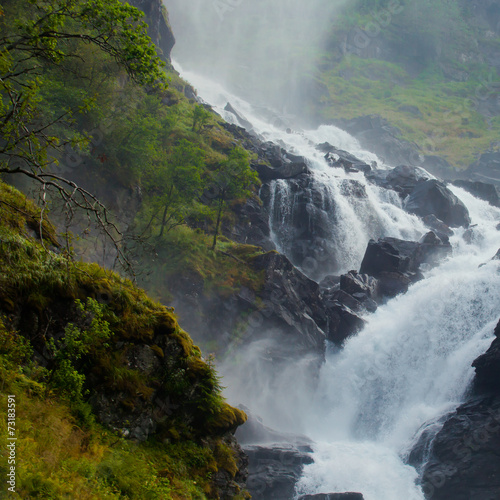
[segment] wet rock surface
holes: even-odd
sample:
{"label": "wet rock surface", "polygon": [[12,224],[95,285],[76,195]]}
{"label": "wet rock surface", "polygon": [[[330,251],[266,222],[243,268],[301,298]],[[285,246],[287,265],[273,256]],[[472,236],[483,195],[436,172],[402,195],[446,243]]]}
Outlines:
{"label": "wet rock surface", "polygon": [[464,204],[441,182],[437,180],[432,179],[418,182],[406,201],[404,206],[407,211],[422,217],[433,215],[450,227],[468,226],[471,222],[468,211]]}
{"label": "wet rock surface", "polygon": [[148,26],[148,33],[154,43],[160,50],[160,54],[163,59],[170,62],[170,54],[175,44],[175,38],[166,13],[161,0],[129,0],[131,5],[141,10],[145,13],[146,19]]}
{"label": "wet rock surface", "polygon": [[495,329],[495,337],[489,350],[473,362],[476,372],[472,392],[468,401],[446,417],[443,426],[428,445],[427,459],[421,474],[421,481],[426,498],[436,500],[469,500],[473,499],[484,500],[492,500],[500,498],[500,459],[499,455],[500,443],[500,322]]}
{"label": "wet rock surface", "polygon": [[[375,296],[377,301],[385,297],[392,297],[400,293],[406,292],[411,283],[418,281],[422,276],[419,268],[424,262],[433,265],[453,251],[449,242],[443,242],[434,232],[430,232],[422,238],[421,242],[406,241],[394,238],[383,238],[376,241],[370,240],[360,268],[360,273],[376,278],[377,285],[372,281],[370,289],[371,299]],[[344,278],[351,287],[354,275]],[[358,286],[360,285],[358,278]]]}
{"label": "wet rock surface", "polygon": [[304,466],[313,463],[312,450],[309,446],[297,446],[282,444],[273,446],[245,446],[244,450],[249,458],[249,473],[247,487],[253,498],[261,500],[289,500],[294,498],[295,487],[301,476]]}

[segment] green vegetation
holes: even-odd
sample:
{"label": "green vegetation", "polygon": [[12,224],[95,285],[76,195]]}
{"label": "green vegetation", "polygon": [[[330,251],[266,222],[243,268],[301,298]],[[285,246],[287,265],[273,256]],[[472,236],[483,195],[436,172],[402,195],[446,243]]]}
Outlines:
{"label": "green vegetation", "polygon": [[383,0],[360,0],[347,6],[332,26],[329,44],[330,50],[319,57],[320,79],[327,89],[320,102],[312,105],[314,112],[326,120],[334,118],[352,118],[369,114],[378,114],[400,129],[404,138],[416,143],[424,154],[444,156],[453,165],[460,168],[470,165],[477,154],[491,147],[496,147],[500,130],[500,118],[487,109],[488,100],[497,96],[500,80],[499,76],[479,55],[478,41],[483,47],[486,43],[499,50],[499,39],[487,38],[484,27],[475,25],[459,0],[422,1],[410,0],[395,2]]}
{"label": "green vegetation", "polygon": [[[131,282],[93,264],[76,263],[60,250],[52,252],[31,236],[30,224],[39,214],[39,209],[15,189],[0,183],[0,371],[1,403],[6,404],[6,394],[16,394],[19,467],[17,490],[20,498],[175,498],[217,498],[216,475],[222,473],[234,478],[238,468],[235,453],[225,435],[246,419],[244,413],[226,404],[220,394],[220,383],[213,366],[202,359],[200,351],[180,328],[171,310],[151,300]],[[109,416],[111,426],[125,433],[140,423],[140,415],[154,415],[157,429],[153,437],[144,443],[133,443],[95,422],[95,413]],[[148,357],[150,366],[142,367],[136,360],[139,352]],[[1,440],[7,436],[5,419],[0,425]],[[6,460],[0,460],[0,470],[5,473]],[[46,220],[48,237],[51,228]],[[243,492],[233,496],[244,498]]]}
{"label": "green vegetation", "polygon": [[[1,28],[4,35],[1,39],[0,133],[5,141],[0,150],[0,174],[10,181],[22,174],[41,185],[42,213],[59,205],[65,217],[71,219],[82,210],[94,220],[100,232],[113,240],[122,262],[129,266],[119,222],[106,208],[111,201],[108,192],[133,189],[140,193],[141,202],[135,217],[135,233],[128,235],[130,239],[154,237],[160,238],[189,218],[213,221],[215,234],[229,198],[249,196],[258,180],[249,165],[249,158],[235,147],[233,137],[223,129],[216,114],[186,99],[181,92],[185,84],[174,73],[166,74],[151,42],[139,11],[117,0],[111,2],[74,0],[60,0],[56,3],[32,0],[2,1]],[[223,203],[202,194],[212,190],[214,184],[224,185]],[[103,186],[108,186],[102,195],[96,196]],[[83,223],[81,217],[77,222],[81,232]],[[83,182],[89,189],[81,188]]]}

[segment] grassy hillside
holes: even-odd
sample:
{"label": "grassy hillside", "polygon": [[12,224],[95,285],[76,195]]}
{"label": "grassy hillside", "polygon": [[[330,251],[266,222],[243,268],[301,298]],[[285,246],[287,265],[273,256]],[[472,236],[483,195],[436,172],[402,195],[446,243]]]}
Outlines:
{"label": "grassy hillside", "polygon": [[398,2],[359,0],[348,5],[331,26],[326,51],[318,56],[319,78],[323,91],[321,98],[311,104],[311,111],[325,120],[336,118],[350,118],[370,114],[378,114],[400,129],[405,138],[418,144],[423,153],[444,156],[453,166],[464,167],[470,165],[477,154],[490,147],[498,149],[498,137],[500,130],[500,110],[497,105],[500,82],[496,60],[492,55],[500,52],[500,34],[488,28],[479,14],[470,10],[470,3],[462,0],[430,2],[423,0],[406,0]]}

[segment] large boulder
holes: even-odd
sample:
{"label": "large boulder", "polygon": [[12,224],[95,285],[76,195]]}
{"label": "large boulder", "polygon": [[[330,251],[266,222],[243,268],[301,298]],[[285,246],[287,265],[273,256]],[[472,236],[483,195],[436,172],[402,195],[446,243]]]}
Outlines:
{"label": "large boulder", "polygon": [[402,198],[404,198],[409,195],[420,181],[429,180],[431,177],[429,173],[423,169],[415,166],[402,165],[395,168],[388,173],[385,179],[387,186],[399,193]]}
{"label": "large boulder", "polygon": [[352,172],[350,173],[361,171],[368,174],[372,169],[370,165],[346,151],[337,148],[326,142],[322,144],[317,145],[316,149],[325,153],[325,159],[330,166],[335,167],[342,168],[347,172]]}
{"label": "large boulder", "polygon": [[[420,242],[407,241],[394,238],[383,238],[376,241],[370,240],[359,271],[361,275],[365,274],[377,278],[378,282],[377,289],[377,298],[390,297],[406,292],[410,284],[422,278],[420,267],[424,262],[432,265],[451,252],[451,244],[442,241],[434,232],[428,232]],[[345,278],[348,280],[353,278]]]}
{"label": "large boulder", "polygon": [[444,418],[444,423],[437,434],[431,432],[425,439],[427,443],[419,443],[412,453],[417,456],[422,467],[421,481],[426,498],[434,500],[495,500],[500,498],[500,460],[498,452],[500,445],[500,322],[495,329],[495,338],[488,351],[474,361],[473,366],[477,369],[470,400]]}
{"label": "large boulder", "polygon": [[405,208],[408,212],[413,213],[421,217],[425,217],[430,215],[434,215],[450,227],[457,227],[461,226],[468,227],[471,222],[468,211],[464,204],[441,182],[433,179],[418,182],[405,203]]}
{"label": "large boulder", "polygon": [[289,500],[294,498],[295,486],[301,477],[304,466],[313,463],[313,459],[311,455],[312,449],[307,446],[298,446],[282,444],[273,446],[247,446],[243,448],[249,459],[249,474],[247,482],[247,488],[253,498],[261,500]]}
{"label": "large boulder", "polygon": [[279,166],[275,167],[264,164],[257,164],[255,167],[261,180],[265,182],[280,179],[290,179],[309,172],[306,162],[294,163],[290,161],[286,162],[284,162]]}
{"label": "large boulder", "polygon": [[487,396],[472,400],[460,407],[450,415],[432,442],[431,453],[423,470],[421,482],[426,498],[434,500],[497,500],[500,496],[500,461],[498,453],[500,446],[500,397]]}
{"label": "large boulder", "polygon": [[[337,267],[337,250],[333,241],[332,227],[335,221],[336,207],[326,186],[317,181],[313,175],[303,174],[296,177],[267,187],[263,186],[261,193],[265,206],[269,206],[270,216],[275,236],[279,242],[280,248],[290,259],[293,264],[302,269],[314,279],[320,279],[326,273]],[[344,187],[358,192],[356,186],[348,185]]]}

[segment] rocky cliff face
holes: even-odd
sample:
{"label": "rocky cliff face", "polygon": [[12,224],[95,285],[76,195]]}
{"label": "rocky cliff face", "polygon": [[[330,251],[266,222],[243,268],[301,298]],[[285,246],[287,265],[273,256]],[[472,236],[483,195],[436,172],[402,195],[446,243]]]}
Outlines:
{"label": "rocky cliff face", "polygon": [[446,417],[441,429],[430,443],[424,436],[413,452],[413,458],[427,459],[422,471],[422,483],[426,498],[434,500],[468,500],[472,499],[491,500],[500,498],[500,460],[498,454],[500,447],[500,322],[495,329],[496,337],[488,351],[474,361],[473,365],[476,369],[473,391],[468,401]]}
{"label": "rocky cliff face", "polygon": [[159,54],[166,62],[170,62],[170,53],[175,44],[175,38],[169,22],[167,11],[163,4],[162,0],[128,0],[131,5],[141,10],[145,13],[145,19],[149,27],[148,34],[159,50]]}

